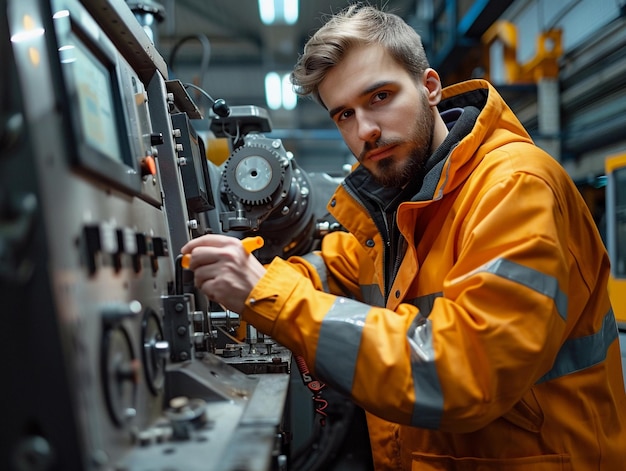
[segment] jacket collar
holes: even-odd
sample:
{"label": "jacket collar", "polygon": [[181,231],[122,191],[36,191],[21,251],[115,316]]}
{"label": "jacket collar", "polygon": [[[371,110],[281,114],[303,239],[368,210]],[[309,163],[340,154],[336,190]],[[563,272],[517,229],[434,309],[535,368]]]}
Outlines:
{"label": "jacket collar", "polygon": [[[452,191],[466,180],[487,153],[511,142],[532,142],[530,136],[492,85],[483,80],[469,80],[444,88],[438,109],[444,118],[452,116],[448,124],[454,123],[447,138],[428,160],[425,177],[408,189],[408,194],[403,193],[401,189],[391,189],[388,193],[379,189],[365,168],[357,165],[335,193],[328,210],[340,220],[340,212],[350,220],[354,215],[346,205],[346,192],[372,212],[372,201],[378,202],[375,207],[391,208],[390,202],[415,201],[425,202],[440,198],[445,194]],[[342,210],[334,206],[341,201]],[[459,118],[458,108],[464,109]]]}

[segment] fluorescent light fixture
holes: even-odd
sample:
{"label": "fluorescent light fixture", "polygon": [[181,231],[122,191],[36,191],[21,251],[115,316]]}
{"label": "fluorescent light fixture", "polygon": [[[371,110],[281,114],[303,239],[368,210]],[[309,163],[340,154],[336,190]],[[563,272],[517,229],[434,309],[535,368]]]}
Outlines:
{"label": "fluorescent light fixture", "polygon": [[297,101],[297,96],[294,91],[290,79],[290,73],[285,73],[281,75],[276,72],[269,72],[265,78],[265,89],[267,106],[272,110],[284,109],[287,110],[292,110],[296,107]]}
{"label": "fluorescent light fixture", "polygon": [[265,25],[269,25],[275,23],[276,13],[274,4],[274,0],[258,0],[259,10],[261,20]]}
{"label": "fluorescent light fixture", "polygon": [[298,19],[299,13],[299,0],[283,0],[283,17],[286,24],[292,25],[296,23]]}
{"label": "fluorescent light fixture", "polygon": [[269,108],[273,110],[277,110],[281,107],[282,99],[281,97],[282,93],[281,80],[279,75],[275,72],[269,72],[265,78],[265,85],[266,101]]}
{"label": "fluorescent light fixture", "polygon": [[264,25],[269,25],[279,23],[291,25],[297,22],[299,14],[299,0],[258,0],[260,18]]}
{"label": "fluorescent light fixture", "polygon": [[287,110],[293,110],[297,103],[297,97],[293,89],[292,84],[290,80],[290,74],[283,74],[282,81],[282,107]]}

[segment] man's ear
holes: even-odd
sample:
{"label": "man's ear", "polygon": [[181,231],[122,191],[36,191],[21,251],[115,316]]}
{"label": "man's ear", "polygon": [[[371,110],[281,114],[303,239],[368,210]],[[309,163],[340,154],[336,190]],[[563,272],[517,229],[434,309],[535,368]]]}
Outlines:
{"label": "man's ear", "polygon": [[432,106],[437,106],[441,100],[442,90],[442,86],[440,78],[438,74],[435,70],[431,68],[427,68],[424,72],[423,77],[423,84],[427,90],[428,96],[427,94],[429,105]]}

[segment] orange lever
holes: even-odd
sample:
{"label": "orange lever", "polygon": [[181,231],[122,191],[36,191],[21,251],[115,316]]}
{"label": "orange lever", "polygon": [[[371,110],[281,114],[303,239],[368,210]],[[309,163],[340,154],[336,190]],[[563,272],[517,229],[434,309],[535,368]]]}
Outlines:
{"label": "orange lever", "polygon": [[[252,237],[247,237],[241,240],[242,245],[247,254],[249,254],[253,251],[264,246],[264,239],[260,236],[254,236]],[[181,261],[181,266],[186,269],[188,269],[190,265],[191,258],[191,254],[184,254]]]}
{"label": "orange lever", "polygon": [[264,239],[260,236],[255,236],[251,237],[247,237],[241,240],[244,249],[249,255],[253,251],[260,248],[264,246]]}

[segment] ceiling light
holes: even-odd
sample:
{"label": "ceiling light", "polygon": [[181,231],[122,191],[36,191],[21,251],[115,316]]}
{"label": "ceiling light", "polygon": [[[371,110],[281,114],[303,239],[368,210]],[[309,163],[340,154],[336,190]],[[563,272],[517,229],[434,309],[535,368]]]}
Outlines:
{"label": "ceiling light", "polygon": [[297,23],[299,12],[299,5],[298,0],[258,0],[260,18],[265,25],[278,24],[286,24],[291,25]]}
{"label": "ceiling light", "polygon": [[299,13],[299,4],[298,0],[283,0],[283,17],[286,24],[292,25],[296,23],[298,19]]}
{"label": "ceiling light", "polygon": [[292,110],[296,107],[297,101],[297,96],[294,91],[290,79],[290,73],[285,73],[281,75],[276,72],[268,72],[265,78],[265,89],[267,106],[272,110],[284,109],[287,110]]}
{"label": "ceiling light", "polygon": [[281,106],[282,100],[281,96],[282,92],[281,81],[280,76],[275,72],[269,72],[265,78],[265,85],[266,101],[269,108],[273,110],[278,110]]}
{"label": "ceiling light", "polygon": [[293,110],[297,103],[297,97],[294,91],[290,78],[290,74],[288,73],[283,75],[282,80],[282,107],[287,110]]}

